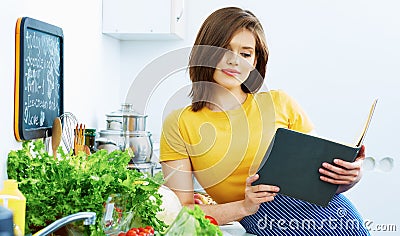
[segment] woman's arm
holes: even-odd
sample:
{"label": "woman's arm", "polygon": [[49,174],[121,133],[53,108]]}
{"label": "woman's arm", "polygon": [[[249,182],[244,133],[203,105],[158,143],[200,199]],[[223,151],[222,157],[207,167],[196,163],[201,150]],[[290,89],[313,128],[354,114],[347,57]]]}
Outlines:
{"label": "woman's arm", "polygon": [[334,162],[337,166],[327,163],[323,163],[323,168],[320,168],[319,171],[322,175],[320,179],[326,182],[334,184],[339,184],[339,189],[338,187],[337,193],[341,193],[346,191],[353,187],[357,183],[359,182],[362,176],[362,170],[361,172],[362,163],[365,158],[365,146],[362,146],[355,161],[353,162],[347,162],[339,159],[335,159]]}
{"label": "woman's arm", "polygon": [[[246,184],[246,189],[242,190],[245,192],[245,199],[238,201],[228,203],[212,205],[199,205],[206,215],[209,215],[216,219],[219,224],[223,224],[240,219],[248,215],[254,214],[258,210],[259,206],[262,202],[272,201],[279,190],[277,186],[263,185],[252,186],[251,183],[258,179],[258,175],[247,177]],[[166,179],[165,185],[175,192],[180,200],[182,205],[192,208],[194,207],[194,195],[191,163],[189,159],[181,159],[183,160],[166,161],[161,163],[163,172]]]}

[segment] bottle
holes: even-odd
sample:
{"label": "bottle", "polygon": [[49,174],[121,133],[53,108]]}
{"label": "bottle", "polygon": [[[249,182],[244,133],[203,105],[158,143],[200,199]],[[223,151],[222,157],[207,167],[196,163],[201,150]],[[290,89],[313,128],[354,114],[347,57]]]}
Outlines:
{"label": "bottle", "polygon": [[16,180],[9,179],[4,181],[3,188],[0,192],[0,205],[8,209],[13,213],[14,231],[14,235],[19,236],[23,236],[25,229],[25,217],[26,203],[26,199],[23,195],[18,188],[18,184]]}
{"label": "bottle", "polygon": [[13,229],[13,225],[12,212],[9,210],[1,206],[0,207],[0,235],[3,236],[13,236],[14,234]]}

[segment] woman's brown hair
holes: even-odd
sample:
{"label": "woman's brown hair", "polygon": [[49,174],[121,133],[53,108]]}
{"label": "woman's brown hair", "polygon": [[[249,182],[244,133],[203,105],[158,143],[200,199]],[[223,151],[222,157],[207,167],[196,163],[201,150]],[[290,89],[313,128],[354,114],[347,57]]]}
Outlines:
{"label": "woman's brown hair", "polygon": [[247,80],[241,84],[242,90],[247,93],[255,93],[261,88],[265,75],[268,58],[268,51],[264,31],[259,21],[252,12],[235,7],[226,7],[218,10],[214,12],[205,20],[198,33],[193,47],[191,53],[189,63],[189,73],[192,84],[190,95],[192,99],[192,111],[200,111],[210,100],[212,91],[208,90],[205,82],[211,82],[215,83],[213,76],[216,66],[223,56],[231,40],[236,32],[241,29],[246,29],[253,32],[256,42],[255,54],[257,60],[255,69],[251,72]]}

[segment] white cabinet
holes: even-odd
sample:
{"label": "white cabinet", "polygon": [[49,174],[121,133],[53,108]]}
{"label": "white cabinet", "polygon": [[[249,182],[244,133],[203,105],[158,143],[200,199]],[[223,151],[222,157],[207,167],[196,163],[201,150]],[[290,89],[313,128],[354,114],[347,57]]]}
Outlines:
{"label": "white cabinet", "polygon": [[182,39],[184,36],[184,20],[185,16],[184,11],[184,0],[103,0],[103,13],[102,32],[115,38],[122,40],[161,40]]}

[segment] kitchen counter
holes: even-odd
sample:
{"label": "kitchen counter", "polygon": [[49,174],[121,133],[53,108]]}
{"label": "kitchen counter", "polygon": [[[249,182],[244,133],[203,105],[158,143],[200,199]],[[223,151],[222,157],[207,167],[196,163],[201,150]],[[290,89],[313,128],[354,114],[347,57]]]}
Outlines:
{"label": "kitchen counter", "polygon": [[246,233],[245,229],[241,226],[239,222],[232,222],[232,223],[225,225],[220,226],[221,231],[222,231],[224,236],[250,236],[254,234],[252,234]]}

